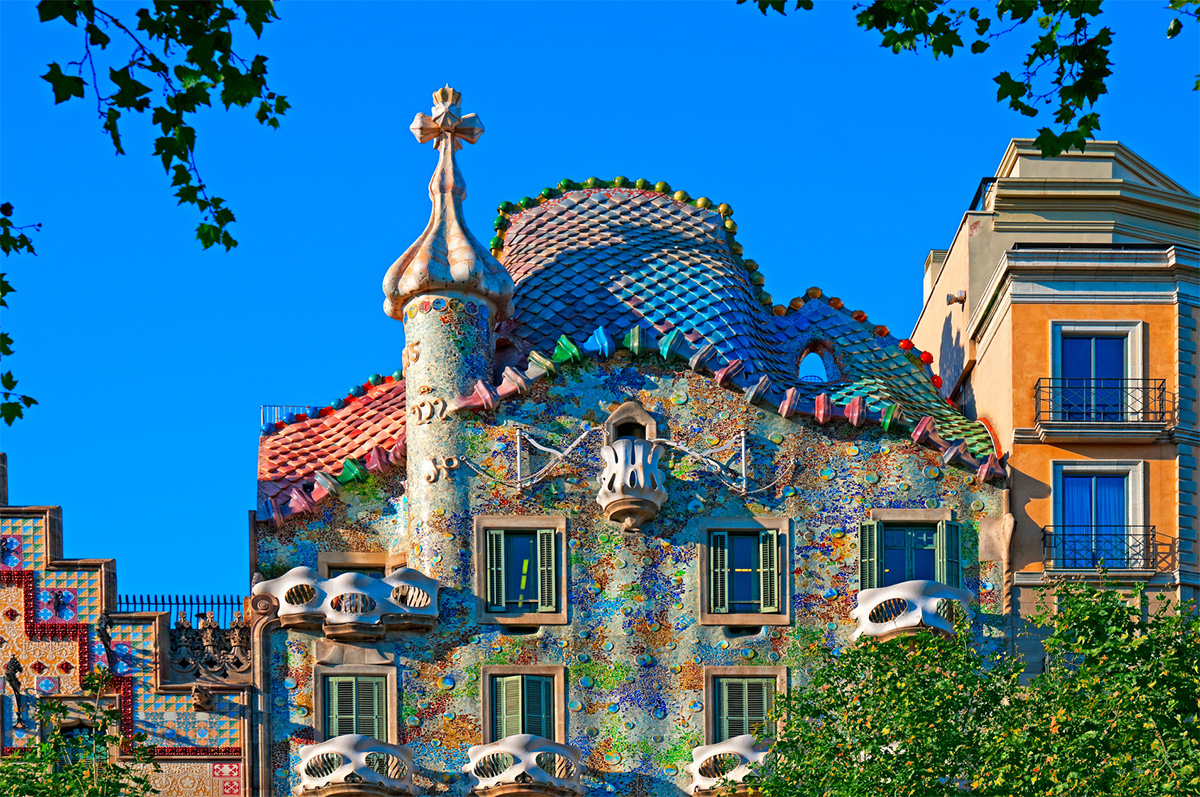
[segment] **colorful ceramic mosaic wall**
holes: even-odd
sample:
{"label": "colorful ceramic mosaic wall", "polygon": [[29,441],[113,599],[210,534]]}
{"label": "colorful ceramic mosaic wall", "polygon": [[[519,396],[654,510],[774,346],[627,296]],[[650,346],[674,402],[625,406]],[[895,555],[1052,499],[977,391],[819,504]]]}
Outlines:
{"label": "colorful ceramic mosaic wall", "polygon": [[[481,668],[490,664],[566,666],[566,741],[583,749],[588,793],[680,795],[693,748],[704,743],[705,666],[783,666],[794,683],[805,663],[801,627],[816,631],[834,648],[848,643],[858,583],[859,527],[871,508],[949,509],[962,524],[963,586],[979,595],[979,633],[984,644],[1000,643],[998,563],[977,563],[976,523],[1001,514],[1001,488],[978,484],[973,470],[943,465],[937,453],[900,432],[800,417],[784,421],[694,373],[623,352],[608,361],[568,367],[554,383],[539,382],[529,395],[502,404],[492,415],[465,416],[456,445],[465,458],[460,467],[442,475],[469,490],[471,515],[566,516],[569,623],[520,634],[477,623],[474,589],[442,586],[438,623],[429,634],[400,634],[381,644],[360,643],[394,658],[399,674],[398,739],[415,751],[419,785],[428,793],[462,793],[467,748],[481,742]],[[518,428],[548,447],[563,450],[629,398],[641,403],[658,421],[658,435],[697,451],[715,449],[748,432],[748,496],[744,498],[693,460],[674,452],[666,458],[668,499],[658,517],[640,533],[625,533],[604,517],[595,501],[601,434],[593,434],[546,480],[522,493],[504,484],[516,479]],[[792,625],[744,633],[698,624],[700,520],[735,516],[787,517]],[[294,516],[274,530],[261,523],[258,560],[273,567],[293,550],[311,565],[317,550],[340,550],[347,540],[386,539],[395,534],[398,498],[405,474],[399,469],[368,477],[348,499],[330,498],[313,514]],[[300,746],[314,742],[313,656],[318,636],[292,631],[273,634],[268,665],[273,716],[270,738],[273,794],[291,794]],[[410,543],[442,584],[473,585],[473,545],[453,529],[469,528],[471,523],[450,517],[439,530],[421,529]],[[526,475],[546,462],[548,456],[524,446],[522,470]],[[735,472],[740,468],[740,444],[718,455]]]}
{"label": "colorful ceramic mosaic wall", "polygon": [[[162,770],[151,777],[164,796],[243,795],[244,699],[237,691],[216,693],[211,711],[194,711],[187,684],[164,690],[160,656],[166,625],[154,614],[114,615],[110,630],[112,657],[108,658],[95,629],[103,609],[115,609],[113,561],[109,560],[62,560],[59,509],[50,507],[0,507],[0,665],[15,657],[21,666],[21,715],[25,728],[15,727],[13,696],[6,688],[3,702],[2,743],[5,753],[38,741],[34,709],[39,700],[51,698],[69,699],[80,692],[81,676],[93,667],[108,666],[114,674],[122,734],[147,733],[147,744],[153,745]],[[203,762],[205,756],[222,759]]]}

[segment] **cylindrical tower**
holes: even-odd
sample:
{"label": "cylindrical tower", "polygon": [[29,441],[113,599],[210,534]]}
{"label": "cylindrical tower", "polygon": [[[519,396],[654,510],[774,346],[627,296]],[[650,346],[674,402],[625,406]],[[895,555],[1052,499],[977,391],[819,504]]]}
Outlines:
{"label": "cylindrical tower", "polygon": [[461,589],[470,584],[472,529],[466,473],[459,470],[467,449],[463,421],[451,412],[456,398],[470,392],[479,380],[492,384],[495,326],[510,315],[514,285],[510,275],[468,231],[461,206],[467,191],[454,157],[462,142],[475,143],[484,130],[476,114],[461,115],[459,92],[447,87],[434,92],[431,115],[417,113],[411,128],[420,143],[434,141],[440,157],[428,190],[434,207],[424,232],[389,269],[383,281],[386,314],[403,322],[405,338],[403,360],[407,399],[407,453],[408,529],[411,548],[409,566],[440,580],[444,588]]}

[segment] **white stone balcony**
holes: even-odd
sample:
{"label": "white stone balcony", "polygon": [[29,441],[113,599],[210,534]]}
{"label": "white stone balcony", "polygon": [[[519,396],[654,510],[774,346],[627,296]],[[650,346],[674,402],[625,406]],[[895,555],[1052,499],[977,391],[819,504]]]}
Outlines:
{"label": "white stone balcony", "polygon": [[279,618],[283,627],[320,628],[330,639],[367,640],[382,638],[389,630],[427,630],[435,624],[438,614],[437,595],[440,582],[408,568],[399,568],[382,579],[359,573],[345,573],[330,579],[323,579],[310,567],[296,567],[278,578],[258,583],[251,589],[255,596],[268,595],[275,599]]}
{"label": "white stone balcony", "polygon": [[614,440],[600,451],[605,466],[598,478],[599,488],[597,499],[607,518],[621,524],[625,531],[638,531],[642,525],[654,519],[669,495],[664,487],[664,475],[660,468],[660,458],[664,449],[649,440],[625,437]]}
{"label": "white stone balcony", "polygon": [[473,746],[468,750],[468,762],[463,769],[472,794],[490,797],[565,797],[586,793],[582,781],[581,751],[574,746],[562,744],[532,734],[519,734],[489,744]]}
{"label": "white stone balcony", "polygon": [[881,588],[862,590],[858,593],[858,605],[850,614],[856,622],[855,639],[864,636],[885,640],[926,630],[952,637],[955,632],[953,619],[956,605],[964,614],[969,615],[973,593],[928,580],[915,580]]}
{"label": "white stone balcony", "polygon": [[770,747],[749,734],[735,737],[722,742],[693,749],[693,761],[685,767],[691,775],[691,781],[685,790],[689,795],[730,794],[749,794],[749,788],[742,783],[751,770],[752,765],[762,762],[768,755]]}
{"label": "white stone balcony", "polygon": [[338,736],[321,743],[302,747],[296,769],[300,777],[300,786],[296,793],[310,797],[413,797],[419,793],[412,781],[413,755],[406,746],[388,744],[368,736],[355,734]]}

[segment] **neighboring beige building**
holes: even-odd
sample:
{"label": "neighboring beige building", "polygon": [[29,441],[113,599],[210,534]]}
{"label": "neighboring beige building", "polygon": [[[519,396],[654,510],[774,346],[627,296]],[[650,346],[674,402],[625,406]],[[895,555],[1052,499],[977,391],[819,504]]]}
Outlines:
{"label": "neighboring beige building", "polygon": [[[1008,454],[1012,538],[995,542],[1008,557],[1005,597],[1014,632],[1035,605],[1033,589],[1061,576],[1096,578],[1101,561],[1120,584],[1147,583],[1149,592],[1164,592],[1181,601],[1195,596],[1198,587],[1196,510],[1198,257],[1200,246],[1200,200],[1117,141],[1093,141],[1084,152],[1043,160],[1030,139],[1010,141],[994,177],[984,178],[948,249],[930,251],[924,269],[924,306],[911,338],[918,348],[936,353],[942,393],[972,418],[987,419],[998,447]],[[1030,657],[1035,671],[1041,656]]]}

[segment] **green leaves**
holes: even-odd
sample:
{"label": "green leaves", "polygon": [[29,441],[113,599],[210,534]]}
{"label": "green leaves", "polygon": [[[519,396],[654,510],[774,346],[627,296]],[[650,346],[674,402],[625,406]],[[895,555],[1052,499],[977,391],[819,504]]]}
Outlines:
{"label": "green leaves", "polygon": [[[0,249],[6,256],[16,253],[36,254],[31,241],[24,230],[29,228],[40,229],[40,224],[15,227],[11,219],[14,209],[11,203],[5,202],[0,205]],[[10,425],[23,416],[23,410],[38,403],[31,397],[16,392],[17,381],[10,370],[0,375],[0,418]],[[8,307],[6,297],[16,290],[7,279],[7,274],[0,272],[0,307]],[[0,331],[0,357],[8,356],[13,353],[13,338],[8,334]]]}
{"label": "green leaves", "polygon": [[149,107],[150,101],[143,96],[151,91],[152,89],[133,78],[130,73],[131,65],[127,65],[120,70],[110,69],[110,78],[119,90],[108,99],[118,108],[131,108],[136,111],[141,112]]}
{"label": "green leaves", "polygon": [[50,83],[55,97],[55,104],[59,104],[68,100],[72,97],[84,98],[84,88],[85,84],[82,78],[75,76],[65,75],[57,62],[48,65],[49,71],[40,77]]}

